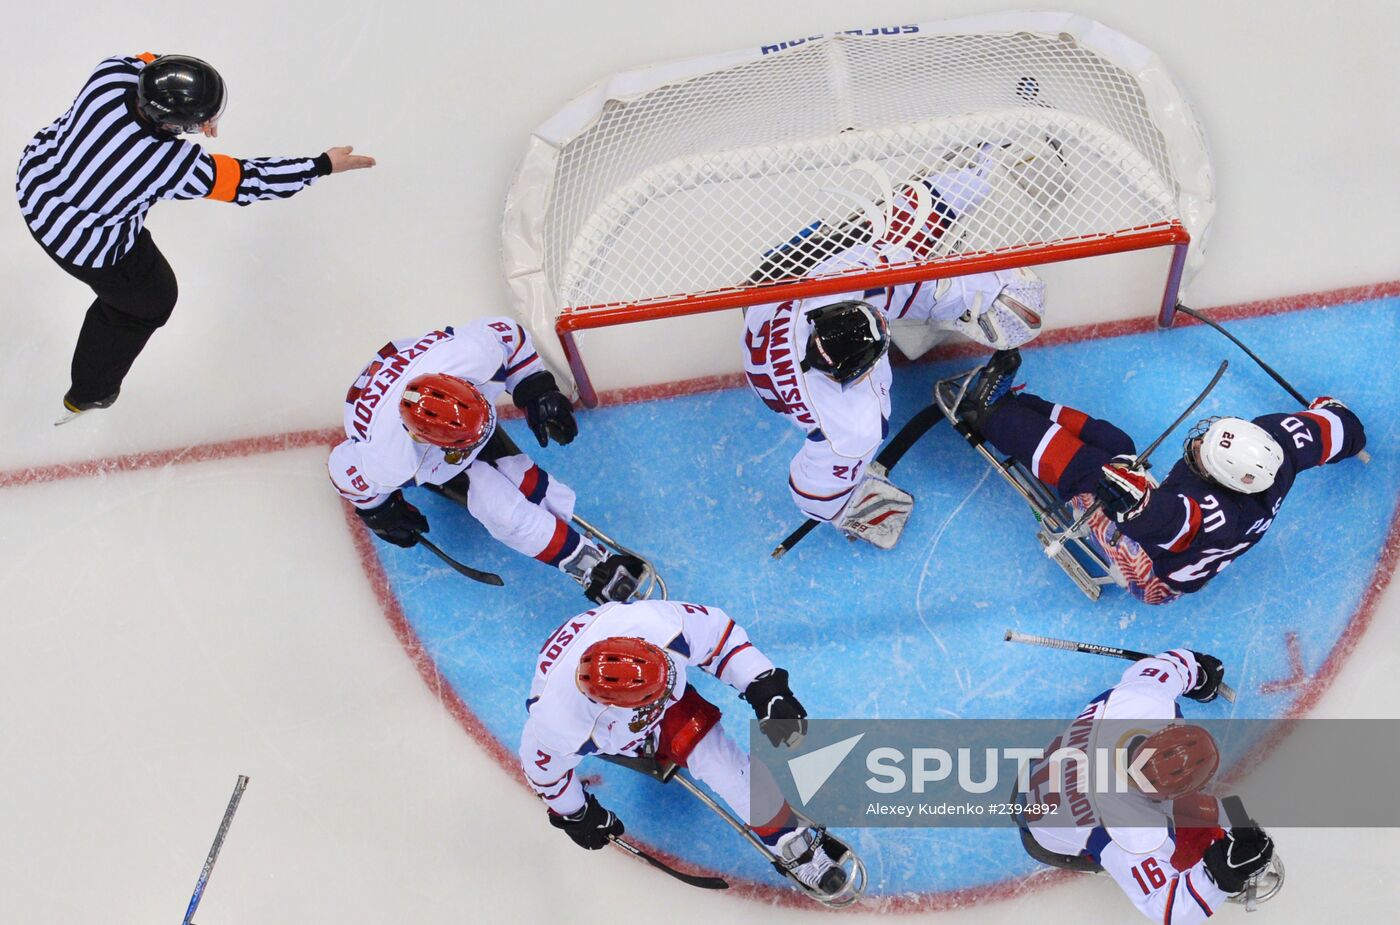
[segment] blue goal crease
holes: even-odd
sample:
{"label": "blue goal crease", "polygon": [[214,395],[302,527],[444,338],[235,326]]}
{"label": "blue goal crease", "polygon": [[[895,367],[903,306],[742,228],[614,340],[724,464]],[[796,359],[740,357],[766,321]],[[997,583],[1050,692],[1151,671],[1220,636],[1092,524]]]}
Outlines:
{"label": "blue goal crease", "polygon": [[[1374,577],[1395,510],[1400,467],[1349,462],[1302,475],[1266,539],[1201,593],[1164,608],[1148,608],[1113,588],[1091,604],[1039,550],[1029,509],[953,432],[936,428],[904,458],[892,478],[918,500],[899,547],[886,553],[820,528],[779,562],[767,554],[801,519],[787,491],[787,463],[803,436],[742,388],[601,409],[580,414],[580,436],[569,446],[536,451],[515,421],[507,425],[540,465],[578,491],[580,513],[658,562],[675,598],[719,605],[747,627],[755,643],[792,674],[792,687],[814,717],[1071,717],[1093,695],[1116,681],[1122,662],[1002,643],[1005,628],[1151,651],[1182,645],[1218,655],[1241,694],[1238,704],[1185,705],[1188,718],[1273,717],[1288,714],[1302,688],[1260,693],[1261,685],[1293,674],[1285,634],[1296,634],[1306,673],[1316,672],[1353,619]],[[438,545],[475,567],[501,574],[507,586],[493,589],[464,580],[424,551],[375,545],[410,626],[463,702],[513,755],[517,745],[535,652],[557,624],[588,606],[572,580],[497,544],[460,507],[415,490]],[[1249,416],[1292,408],[1292,399],[1217,332],[1197,326],[1027,350],[1019,379],[1039,394],[1113,420],[1144,444],[1175,418],[1227,357],[1232,367],[1199,413]],[[1400,352],[1400,299],[1392,298],[1232,322],[1230,328],[1307,395],[1326,393],[1348,402],[1367,425],[1370,453],[1380,461],[1396,455],[1400,374],[1392,362],[1357,362],[1356,344],[1371,358]],[[847,829],[870,869],[872,894],[930,893],[991,884],[1035,870],[1012,829]],[[687,861],[735,876],[776,883],[777,875],[692,797],[634,773],[587,760],[580,772],[600,777],[595,791],[639,839]],[[968,360],[896,369],[893,428],[928,402],[933,380],[972,365]],[[706,676],[697,680],[742,742],[751,712],[734,691]],[[1159,469],[1174,460],[1185,426],[1158,450]],[[503,676],[503,656],[518,667]]]}

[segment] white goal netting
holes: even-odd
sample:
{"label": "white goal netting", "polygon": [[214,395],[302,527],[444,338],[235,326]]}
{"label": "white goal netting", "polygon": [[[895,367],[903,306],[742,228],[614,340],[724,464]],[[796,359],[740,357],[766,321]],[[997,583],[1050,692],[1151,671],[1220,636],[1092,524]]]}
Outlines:
{"label": "white goal netting", "polygon": [[[1214,202],[1203,134],[1183,96],[1153,53],[1098,23],[1067,13],[1025,13],[837,34],[627,72],[595,85],[536,131],[507,201],[503,259],[521,313],[558,366],[552,329],[569,342],[575,330],[767,301],[783,285],[872,286],[869,267],[842,264],[842,251],[877,239],[903,248],[881,272],[936,276],[1170,243],[1195,242],[1185,270],[1194,269]],[[586,372],[573,344],[566,342],[576,379]]]}

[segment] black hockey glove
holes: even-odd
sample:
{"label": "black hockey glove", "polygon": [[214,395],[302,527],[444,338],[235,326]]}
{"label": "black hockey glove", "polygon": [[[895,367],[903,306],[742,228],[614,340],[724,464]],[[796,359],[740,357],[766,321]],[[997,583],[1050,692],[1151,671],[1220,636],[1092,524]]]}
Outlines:
{"label": "black hockey glove", "polygon": [[599,604],[615,601],[626,602],[635,592],[644,572],[644,563],[636,556],[614,553],[591,569],[585,595],[590,601]]}
{"label": "black hockey glove", "polygon": [[1260,828],[1234,828],[1212,843],[1204,852],[1203,859],[1207,871],[1217,886],[1226,893],[1235,894],[1244,890],[1252,876],[1265,868],[1272,857],[1274,849],[1272,839]]}
{"label": "black hockey glove", "polygon": [[807,712],[788,687],[788,674],[783,668],[769,670],[759,675],[746,689],[741,696],[753,707],[759,722],[760,729],[774,746],[785,744],[792,748],[801,742],[807,731]]}
{"label": "black hockey glove", "polygon": [[513,399],[516,405],[526,411],[527,423],[542,448],[546,446],[550,437],[559,445],[568,445],[577,435],[578,429],[569,400],[560,392],[552,374],[546,371],[534,374],[522,381],[513,392]]}
{"label": "black hockey glove", "polygon": [[562,830],[579,846],[589,850],[596,850],[606,847],[612,837],[621,836],[625,831],[624,826],[615,814],[601,806],[592,794],[586,794],[585,806],[570,816],[562,816],[549,811],[548,816],[551,825]]}
{"label": "black hockey glove", "polygon": [[1225,671],[1223,663],[1212,655],[1192,651],[1198,665],[1198,679],[1196,685],[1185,693],[1186,697],[1205,704],[1216,699]]}
{"label": "black hockey glove", "polygon": [[1136,461],[1131,456],[1117,456],[1103,466],[1094,493],[1106,512],[1120,524],[1135,517],[1145,509],[1150,499],[1153,482],[1144,470],[1131,468]]}
{"label": "black hockey glove", "polygon": [[370,530],[382,539],[397,546],[408,548],[417,544],[420,534],[430,531],[427,519],[416,507],[404,499],[401,490],[395,490],[383,504],[371,509],[355,509],[358,515]]}

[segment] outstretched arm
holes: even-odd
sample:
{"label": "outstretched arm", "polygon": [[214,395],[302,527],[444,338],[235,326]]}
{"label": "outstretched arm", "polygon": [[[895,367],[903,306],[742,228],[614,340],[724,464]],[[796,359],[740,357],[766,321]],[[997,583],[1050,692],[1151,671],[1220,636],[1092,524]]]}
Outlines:
{"label": "outstretched arm", "polygon": [[[313,158],[238,158],[205,152],[197,145],[182,141],[195,150],[196,155],[186,173],[170,189],[165,197],[176,199],[204,198],[244,205],[260,200],[285,199],[314,184],[319,178],[337,172],[374,166],[373,158],[353,154],[350,147],[333,148]],[[206,134],[217,135],[217,128],[206,129]]]}
{"label": "outstretched arm", "polygon": [[1277,440],[1297,471],[1340,461],[1358,454],[1366,445],[1366,436],[1361,421],[1345,404],[1329,397],[1319,397],[1312,402],[1307,410],[1291,413],[1265,415],[1254,419],[1254,423],[1266,430]]}

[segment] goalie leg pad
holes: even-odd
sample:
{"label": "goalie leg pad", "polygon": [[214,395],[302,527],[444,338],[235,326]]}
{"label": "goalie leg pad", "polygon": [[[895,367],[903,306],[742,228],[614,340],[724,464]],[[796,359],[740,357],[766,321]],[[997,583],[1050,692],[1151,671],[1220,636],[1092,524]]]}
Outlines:
{"label": "goalie leg pad", "polygon": [[838,529],[852,539],[862,539],[882,549],[890,549],[895,546],[906,524],[914,503],[913,496],[895,486],[885,478],[868,474],[854,492],[837,524]]}
{"label": "goalie leg pad", "polygon": [[685,767],[690,756],[698,744],[721,720],[721,710],[707,700],[691,685],[687,685],[684,693],[680,700],[665,711],[661,722],[656,757],[661,760]]}

